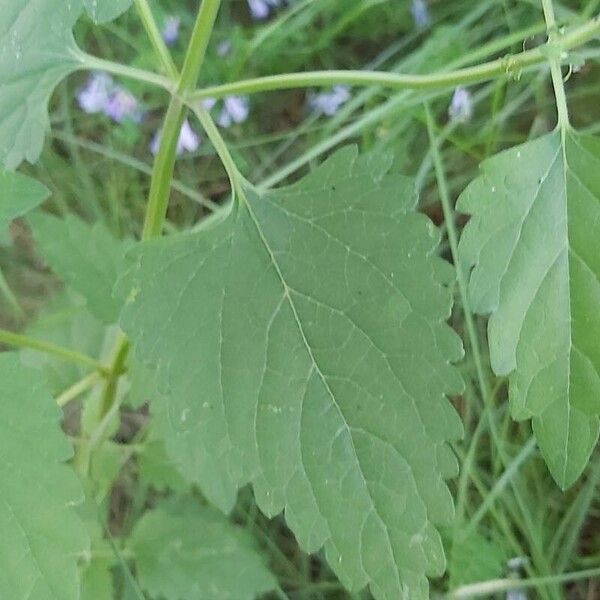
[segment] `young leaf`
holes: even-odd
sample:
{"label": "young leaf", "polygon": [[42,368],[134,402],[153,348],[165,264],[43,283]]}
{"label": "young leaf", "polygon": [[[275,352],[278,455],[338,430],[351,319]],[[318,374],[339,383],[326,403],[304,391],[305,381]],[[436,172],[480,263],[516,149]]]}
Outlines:
{"label": "young leaf", "polygon": [[345,148],[295,186],[261,194],[246,185],[246,198],[196,233],[150,243],[134,253],[135,263],[128,278],[134,297],[123,313],[122,325],[132,338],[140,361],[153,365],[168,398],[166,443],[173,460],[221,509],[231,509],[237,488],[251,480],[260,508],[270,516],[285,508],[287,521],[308,553],[324,545],[330,564],[346,586],[354,590],[370,584],[376,598],[428,598],[426,574],[442,574],[445,561],[436,525],[450,522],[454,505],[443,478],[456,474],[456,461],[446,442],[461,437],[461,422],[445,395],[462,390],[462,379],[449,363],[463,356],[460,340],[444,322],[450,313],[452,268],[435,255],[440,234],[426,217],[415,212],[416,197],[412,182],[400,176],[385,176],[391,160],[381,155],[358,158],[355,149]]}
{"label": "young leaf", "polygon": [[97,24],[105,23],[114,20],[128,9],[131,4],[131,0],[84,0],[85,6],[93,21]]}
{"label": "young leaf", "polygon": [[116,280],[122,269],[124,254],[130,243],[115,239],[101,223],[90,225],[70,214],[64,219],[59,219],[46,213],[39,212],[31,215],[29,219],[33,234],[41,254],[56,274],[86,299],[90,312],[105,323],[110,324],[116,321],[125,300],[124,296],[113,296],[113,288]]}
{"label": "young leaf", "polygon": [[16,598],[27,600],[54,598],[73,600],[79,599],[78,557],[88,550],[89,540],[84,528],[73,507],[83,496],[79,483],[73,472],[63,464],[71,455],[72,449],[59,427],[59,412],[52,398],[43,388],[42,379],[37,372],[21,366],[16,354],[3,353],[0,358],[0,494],[0,598]]}
{"label": "young leaf", "polygon": [[36,180],[18,173],[7,171],[0,169],[0,239],[5,237],[8,224],[14,219],[24,215],[47,199],[49,195],[49,190],[43,185]]}
{"label": "young leaf", "polygon": [[142,588],[153,598],[163,598],[167,600],[251,600],[273,589],[276,583],[253,544],[251,536],[244,530],[235,526],[213,508],[199,506],[193,499],[185,498],[162,504],[157,508],[146,513],[137,524],[128,545],[134,556],[138,579]]}
{"label": "young leaf", "polygon": [[491,315],[488,328],[491,363],[497,375],[510,374],[510,402],[513,416],[517,419],[531,418],[535,434],[552,475],[561,487],[566,488],[574,482],[583,470],[598,439],[600,406],[600,320],[597,309],[600,298],[600,256],[597,251],[600,227],[600,140],[570,131],[556,131],[537,140],[509,150],[483,163],[481,176],[468,187],[459,200],[458,209],[473,216],[463,232],[460,245],[461,259],[472,271],[469,286],[471,307],[478,313]]}
{"label": "young leaf", "polygon": [[81,0],[50,2],[46,0],[11,0],[2,3],[0,14],[0,163],[11,169],[19,165],[24,159],[34,163],[41,151],[45,133],[49,126],[47,107],[50,95],[57,84],[67,75],[78,68],[77,50],[72,33],[72,27],[81,13]]}

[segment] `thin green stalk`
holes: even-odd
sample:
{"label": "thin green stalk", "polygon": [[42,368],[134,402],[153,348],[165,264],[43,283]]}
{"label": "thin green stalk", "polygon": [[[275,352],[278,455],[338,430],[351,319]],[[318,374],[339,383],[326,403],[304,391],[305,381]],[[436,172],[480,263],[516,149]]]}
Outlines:
{"label": "thin green stalk", "polygon": [[497,479],[493,487],[489,492],[473,517],[470,518],[467,525],[459,532],[466,537],[475,530],[478,525],[488,512],[496,500],[504,491],[524,462],[533,454],[536,449],[536,441],[532,436],[508,466],[500,478]]}
{"label": "thin green stalk", "polygon": [[206,51],[221,2],[221,0],[203,0],[201,4],[192,34],[192,36],[184,62],[177,90],[181,94],[186,94],[195,86],[202,65],[205,57]]}
{"label": "thin green stalk", "polygon": [[97,371],[93,371],[71,386],[56,398],[56,402],[59,407],[62,407],[78,397],[85,392],[92,388],[100,379],[100,375]]}
{"label": "thin green stalk", "polygon": [[[251,94],[265,91],[345,84],[355,86],[377,85],[395,90],[410,89],[436,89],[476,83],[495,78],[500,75],[517,76],[525,67],[547,62],[547,55],[542,48],[534,48],[514,55],[510,55],[481,64],[452,71],[423,75],[409,75],[372,71],[336,70],[274,75],[245,80],[199,89],[189,95],[191,101],[212,97],[217,98],[233,94]],[[596,17],[566,34],[556,41],[557,47],[562,53],[582,45],[597,36],[600,31],[600,18]]]}
{"label": "thin green stalk", "polygon": [[80,70],[101,70],[116,76],[120,76],[149,84],[163,88],[170,92],[174,89],[173,80],[158,74],[148,71],[125,65],[93,56],[82,51],[77,51],[77,57],[80,61]]}
{"label": "thin green stalk", "polygon": [[147,0],[134,0],[135,6],[148,37],[163,68],[171,80],[177,80],[179,74],[176,66],[158,28]]}
{"label": "thin green stalk", "polygon": [[453,210],[450,201],[450,196],[436,136],[434,129],[434,121],[427,103],[425,109],[432,156],[439,190],[439,194],[447,230],[447,235],[456,272],[456,277],[458,285],[469,342],[474,359],[477,377],[484,404],[488,410],[490,429],[495,440],[499,446],[498,435],[493,417],[493,402],[490,391],[489,381],[483,365],[482,355],[479,343],[478,336],[468,298],[467,281],[460,264],[458,248],[458,237]]}
{"label": "thin green stalk", "polygon": [[448,595],[448,600],[462,600],[484,596],[516,589],[539,587],[560,584],[585,579],[592,579],[600,576],[600,568],[595,568],[581,571],[521,580],[517,579],[497,579],[463,586]]}
{"label": "thin green stalk", "polygon": [[200,103],[190,104],[190,107],[199,120],[203,127],[216,152],[223,164],[229,178],[232,190],[239,194],[243,194],[239,185],[241,176],[226,145],[226,144],[208,112],[202,107]]}
{"label": "thin green stalk", "polygon": [[99,417],[100,420],[109,412],[114,402],[118,380],[125,370],[125,365],[129,348],[129,342],[123,333],[120,333],[114,347],[108,374],[102,392],[102,396]]}
{"label": "thin green stalk", "polygon": [[17,298],[8,283],[1,268],[0,269],[0,293],[4,298],[11,310],[15,318],[20,321],[25,321],[27,317]]}
{"label": "thin green stalk", "polygon": [[109,375],[106,367],[99,361],[89,356],[77,351],[44,341],[32,338],[5,330],[0,329],[0,343],[17,348],[30,348],[69,362],[91,368],[97,371],[104,376]]}
{"label": "thin green stalk", "polygon": [[204,59],[208,43],[220,4],[220,0],[204,0],[200,7],[175,94],[172,97],[168,108],[160,138],[159,149],[153,167],[149,197],[142,234],[144,240],[159,236],[162,230],[166,215],[176,156],[176,148],[180,130],[185,117],[186,107],[181,98],[195,86],[198,75]]}
{"label": "thin green stalk", "polygon": [[153,165],[148,203],[142,233],[142,239],[146,240],[160,235],[164,224],[170,195],[171,183],[173,176],[178,138],[185,115],[184,105],[178,96],[172,96],[164,121],[160,136],[159,148]]}

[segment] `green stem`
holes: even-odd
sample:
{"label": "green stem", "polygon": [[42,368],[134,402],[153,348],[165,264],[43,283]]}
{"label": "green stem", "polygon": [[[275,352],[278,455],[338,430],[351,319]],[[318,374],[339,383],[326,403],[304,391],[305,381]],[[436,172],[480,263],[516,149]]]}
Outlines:
{"label": "green stem", "polygon": [[0,329],[0,343],[17,348],[30,348],[72,363],[88,367],[94,369],[104,376],[109,375],[106,367],[99,361],[80,352],[47,342],[35,339],[19,334]]}
{"label": "green stem", "polygon": [[200,7],[177,87],[177,93],[171,98],[160,137],[159,149],[153,167],[149,197],[142,234],[142,239],[146,240],[160,235],[166,215],[176,156],[176,150],[180,129],[185,117],[186,107],[181,97],[191,90],[195,84],[206,53],[206,49],[221,0],[204,0]]}
{"label": "green stem", "polygon": [[177,90],[180,94],[184,94],[190,91],[195,86],[202,65],[205,57],[206,51],[220,5],[221,0],[203,0],[200,7],[184,62]]}
{"label": "green stem", "polygon": [[179,134],[185,115],[184,105],[178,96],[172,96],[167,111],[160,135],[159,149],[153,164],[148,202],[142,234],[142,239],[146,240],[160,235],[164,224],[170,195],[171,183],[173,177],[176,154],[176,148]]}
{"label": "green stem", "polygon": [[232,189],[239,194],[244,194],[239,185],[241,176],[226,145],[226,144],[208,112],[198,103],[189,105],[191,109],[198,118],[215,150],[223,164],[229,178]]}
{"label": "green stem", "polygon": [[101,70],[116,76],[120,76],[163,88],[170,92],[174,89],[173,80],[161,75],[148,71],[125,65],[93,56],[82,51],[77,51],[77,57],[80,62],[80,70]]}
{"label": "green stem", "polygon": [[83,393],[93,387],[100,379],[99,371],[93,371],[67,389],[56,398],[56,402],[59,407],[63,407],[68,403],[75,399]]}
{"label": "green stem", "polygon": [[129,347],[129,342],[123,333],[120,333],[114,348],[110,363],[109,370],[102,392],[101,405],[99,415],[99,419],[104,418],[113,405],[119,377],[123,374],[128,353]]}
{"label": "green stem", "polygon": [[448,600],[462,600],[484,596],[488,597],[493,594],[511,590],[552,585],[586,579],[593,579],[600,576],[600,568],[595,568],[587,570],[522,580],[516,579],[497,579],[463,586],[448,595]]}
{"label": "green stem", "polygon": [[[233,94],[250,94],[264,91],[345,84],[356,86],[364,86],[377,85],[391,89],[429,89],[471,84],[493,79],[499,75],[517,75],[526,67],[547,62],[547,54],[540,48],[534,48],[514,55],[510,55],[481,64],[452,71],[423,75],[410,75],[373,71],[334,70],[275,75],[250,79],[199,89],[188,96],[190,100],[199,100],[209,97],[217,98]],[[600,31],[600,18],[596,17],[561,37],[559,41],[560,52],[564,52],[582,45],[597,36]]]}
{"label": "green stem", "polygon": [[156,54],[164,70],[171,80],[177,80],[179,74],[176,66],[158,28],[147,0],[134,0],[136,9]]}
{"label": "green stem", "polygon": [[553,52],[552,58],[550,60],[551,74],[556,100],[558,115],[558,126],[564,131],[569,125],[569,116],[565,90],[561,67],[561,55],[564,50],[561,43],[560,34],[557,27],[552,0],[542,0],[542,5],[548,33],[548,44]]}

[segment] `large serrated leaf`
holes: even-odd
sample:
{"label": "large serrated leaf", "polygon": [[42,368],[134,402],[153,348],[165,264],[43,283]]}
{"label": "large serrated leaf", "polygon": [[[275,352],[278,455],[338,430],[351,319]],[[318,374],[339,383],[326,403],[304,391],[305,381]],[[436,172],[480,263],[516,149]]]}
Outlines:
{"label": "large serrated leaf", "polygon": [[456,461],[446,442],[461,437],[461,422],[445,395],[462,390],[462,379],[449,363],[462,357],[461,341],[444,322],[450,313],[452,268],[435,255],[440,234],[426,217],[415,212],[416,198],[411,181],[400,176],[385,175],[391,161],[380,155],[358,158],[355,149],[345,148],[295,186],[261,194],[247,188],[247,201],[235,204],[229,213],[196,233],[150,243],[138,250],[129,280],[136,296],[126,308],[121,323],[134,342],[138,358],[154,366],[168,399],[166,444],[175,462],[221,509],[230,510],[238,487],[251,480],[260,508],[270,516],[285,509],[287,520],[303,548],[310,552],[324,545],[329,562],[346,587],[357,589],[369,585],[377,599],[427,598],[427,574],[440,575],[446,564],[436,524],[448,523],[453,517],[452,499],[443,479],[456,473]]}
{"label": "large serrated leaf", "polygon": [[75,600],[79,599],[78,558],[88,550],[89,540],[73,506],[84,498],[75,473],[62,463],[70,457],[72,449],[59,427],[59,412],[52,398],[44,389],[39,374],[20,365],[16,354],[0,354],[0,566],[0,598],[17,598],[21,600]]}
{"label": "large serrated leaf", "polygon": [[0,163],[11,169],[20,164],[24,159],[34,163],[41,151],[46,131],[49,127],[47,107],[50,95],[57,84],[67,75],[79,67],[78,53],[71,30],[82,10],[81,0],[50,1],[46,0],[9,0],[2,3],[0,14]]}
{"label": "large serrated leaf", "polygon": [[131,242],[115,239],[101,222],[91,225],[72,215],[60,219],[46,213],[37,212],[31,215],[28,219],[41,254],[58,276],[85,298],[90,312],[105,323],[110,324],[116,321],[125,300],[125,296],[113,296],[113,287],[122,269],[124,255]]}
{"label": "large serrated leaf", "polygon": [[491,314],[488,327],[491,364],[497,375],[510,374],[510,400],[513,416],[517,419],[531,418],[536,437],[553,477],[564,489],[573,483],[583,470],[598,439],[600,406],[600,319],[597,314],[600,303],[600,255],[596,249],[600,233],[600,139],[558,130],[537,140],[507,151],[483,163],[481,176],[468,187],[459,200],[458,209],[473,216],[463,232],[460,247],[461,259],[468,268],[473,267],[469,284],[471,306],[478,313]]}
{"label": "large serrated leaf", "polygon": [[136,526],[127,546],[134,556],[139,583],[152,597],[168,600],[251,600],[273,589],[276,585],[275,579],[265,565],[248,532],[234,525],[214,509],[200,506],[191,498],[181,498],[165,503],[145,514]]}
{"label": "large serrated leaf", "polygon": [[42,203],[49,195],[49,190],[43,185],[36,180],[16,172],[5,171],[0,168],[0,239],[5,238],[8,224],[15,218],[22,216]]}

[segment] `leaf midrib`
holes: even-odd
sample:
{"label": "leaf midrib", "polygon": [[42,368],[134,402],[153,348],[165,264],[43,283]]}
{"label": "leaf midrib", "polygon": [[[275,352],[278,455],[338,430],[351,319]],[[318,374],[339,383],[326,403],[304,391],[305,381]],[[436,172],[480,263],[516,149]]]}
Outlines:
{"label": "leaf midrib", "polygon": [[[368,490],[373,511],[377,516],[383,527],[391,554],[394,560],[395,572],[398,589],[402,587],[398,565],[387,524],[379,514],[364,473],[355,446],[351,428],[344,415],[330,387],[328,382],[317,361],[308,342],[295,305],[290,295],[290,289],[285,280],[280,267],[261,228],[257,218],[248,199],[244,195],[242,202],[252,220],[260,239],[268,254],[282,286],[284,290],[284,296],[287,300],[291,309],[303,342],[314,368],[326,389],[340,416],[351,440],[352,448],[364,487]],[[364,573],[368,575],[368,571],[364,566],[362,555],[362,550],[359,554]],[[329,541],[332,542],[331,531]]]}

